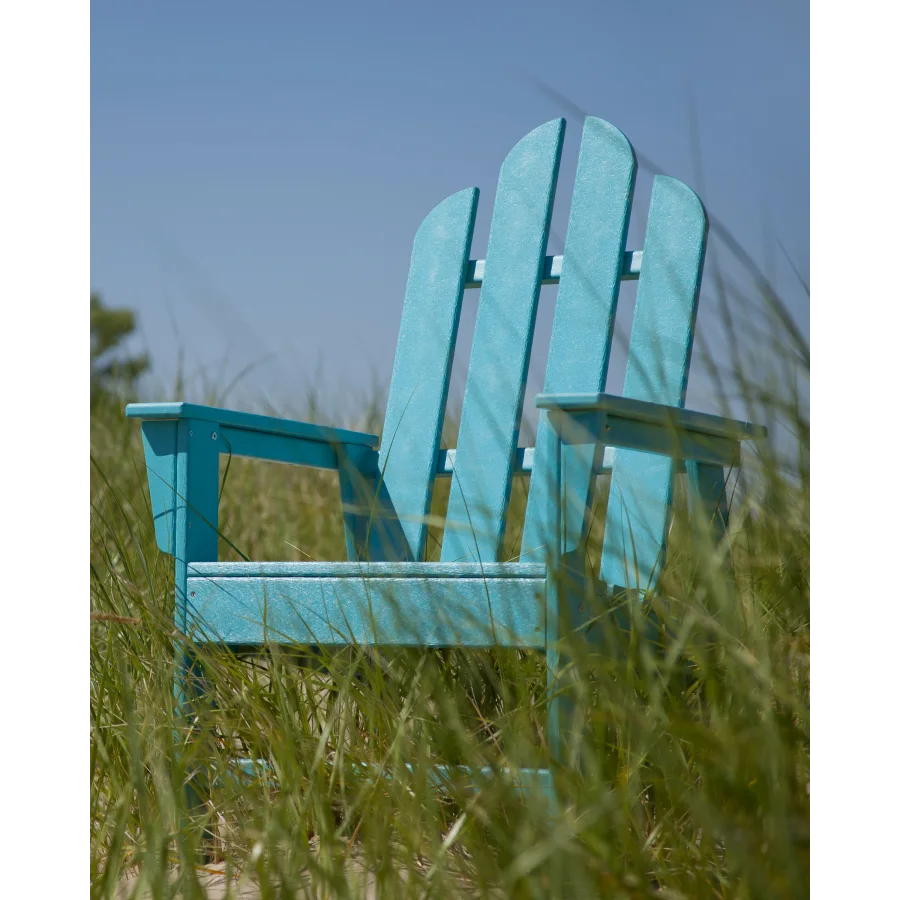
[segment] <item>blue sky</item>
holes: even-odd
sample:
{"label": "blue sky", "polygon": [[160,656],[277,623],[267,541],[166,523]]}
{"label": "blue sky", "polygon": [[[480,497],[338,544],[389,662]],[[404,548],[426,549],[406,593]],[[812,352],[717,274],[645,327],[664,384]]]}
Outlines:
{"label": "blue sky", "polygon": [[[205,382],[222,387],[247,365],[255,365],[227,399],[236,407],[302,410],[310,391],[353,412],[362,398],[389,379],[413,234],[421,220],[444,196],[474,184],[483,189],[473,254],[484,253],[497,173],[505,155],[532,127],[563,114],[569,125],[550,250],[560,253],[581,125],[571,106],[613,122],[655,164],[698,189],[711,214],[723,220],[773,280],[804,332],[808,333],[809,305],[777,241],[807,277],[809,253],[809,5],[791,0],[760,0],[754,3],[578,2],[327,4],[96,0],[92,5],[91,84],[91,281],[110,305],[134,307],[155,368],[147,399],[170,399],[180,353],[188,376],[187,399],[204,400]],[[544,289],[529,394],[539,387],[555,291]],[[468,292],[453,383],[459,389],[477,298]],[[639,248],[651,178],[640,175],[630,247]],[[716,343],[715,304],[703,302],[699,328]],[[705,407],[702,379],[693,378],[688,402]],[[691,103],[696,113],[701,172],[691,135]],[[622,331],[627,334],[629,292],[622,300]],[[536,85],[549,84],[569,105]],[[621,385],[621,374],[611,372],[610,389]]]}

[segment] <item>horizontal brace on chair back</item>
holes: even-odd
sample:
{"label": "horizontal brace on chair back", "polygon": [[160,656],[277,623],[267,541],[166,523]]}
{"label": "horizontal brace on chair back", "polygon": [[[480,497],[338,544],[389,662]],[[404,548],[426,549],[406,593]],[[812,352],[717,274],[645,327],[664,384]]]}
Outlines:
{"label": "horizontal brace on chair back", "polygon": [[[624,255],[621,274],[621,281],[639,280],[643,251],[627,251]],[[554,285],[559,283],[564,256],[559,254],[558,256],[545,256],[541,285]],[[480,288],[484,277],[485,259],[470,260],[465,285],[466,289]]]}
{"label": "horizontal brace on chair back", "polygon": [[[450,449],[439,451],[435,474],[435,478],[450,478],[453,474],[455,462],[456,450]],[[515,467],[515,474],[531,476],[534,457],[534,447],[523,448],[519,447],[516,452]],[[615,447],[604,447],[604,455],[601,467],[597,468],[595,474],[600,475],[611,475],[616,451]],[[685,469],[683,461],[677,461],[675,470],[683,473]]]}

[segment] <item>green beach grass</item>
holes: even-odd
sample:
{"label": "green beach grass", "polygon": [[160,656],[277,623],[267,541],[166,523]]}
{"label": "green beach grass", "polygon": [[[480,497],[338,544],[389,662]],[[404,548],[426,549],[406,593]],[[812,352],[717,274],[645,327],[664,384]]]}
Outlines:
{"label": "green beach grass", "polygon": [[[540,654],[522,651],[375,651],[359,647],[312,657],[301,648],[275,648],[266,658],[240,659],[215,647],[202,651],[208,690],[187,730],[173,718],[172,562],[155,547],[139,428],[124,418],[122,398],[98,397],[91,415],[91,876],[93,897],[213,897],[210,872],[219,874],[216,896],[301,897],[559,897],[766,898],[806,896],[809,889],[809,421],[800,390],[808,374],[808,349],[776,315],[766,344],[766,360],[736,352],[728,380],[756,422],[778,425],[789,437],[778,451],[750,451],[732,494],[730,531],[720,547],[695,540],[679,498],[666,567],[649,605],[663,627],[658,646],[635,613],[629,635],[617,630],[607,610],[590,597],[600,642],[570,641],[570,687],[584,736],[582,770],[557,773],[562,811],[553,816],[540,796],[522,796],[503,777],[486,779],[473,795],[460,778],[439,791],[426,780],[425,766],[444,763],[494,769],[547,764],[545,671]],[[235,459],[222,466],[220,559],[268,560],[346,559],[335,474]],[[516,479],[506,551],[515,557],[528,483]],[[429,552],[437,556],[448,483],[438,482]],[[378,428],[377,410],[363,409],[357,422],[331,420],[314,405],[306,413],[320,422]],[[274,776],[236,776],[230,759],[264,759]],[[602,539],[602,477],[589,561],[595,573]],[[189,780],[209,802],[193,807],[184,786]]]}

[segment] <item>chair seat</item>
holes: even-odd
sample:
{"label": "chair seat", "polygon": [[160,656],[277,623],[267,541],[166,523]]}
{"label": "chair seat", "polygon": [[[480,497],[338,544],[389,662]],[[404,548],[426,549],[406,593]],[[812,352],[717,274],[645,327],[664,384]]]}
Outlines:
{"label": "chair seat", "polygon": [[251,648],[271,643],[313,646],[372,645],[406,647],[506,647],[543,649],[546,645],[545,565],[532,563],[296,563],[241,563],[195,563],[188,566],[187,593],[188,627],[197,641]]}

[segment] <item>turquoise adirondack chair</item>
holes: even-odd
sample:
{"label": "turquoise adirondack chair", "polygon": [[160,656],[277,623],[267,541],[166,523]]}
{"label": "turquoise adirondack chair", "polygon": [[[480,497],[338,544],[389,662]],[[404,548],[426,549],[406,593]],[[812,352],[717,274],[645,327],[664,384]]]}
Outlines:
{"label": "turquoise adirondack chair", "polygon": [[[676,468],[687,471],[692,516],[717,537],[727,525],[724,492],[727,471],[740,461],[740,441],[765,436],[764,428],[683,409],[707,233],[707,217],[695,193],[674,178],[655,178],[643,251],[625,251],[636,169],[632,147],[619,130],[597,118],[586,118],[563,257],[545,256],[565,125],[562,118],[545,124],[521,139],[502,165],[485,261],[469,259],[479,190],[467,189],[445,199],[423,221],[415,238],[381,443],[375,435],[177,402],[128,405],[126,415],[140,420],[158,545],[175,558],[176,626],[196,642],[219,642],[244,651],[279,642],[309,646],[510,647],[545,650],[551,689],[561,668],[556,639],[575,620],[560,576],[583,545],[596,474],[612,471],[599,579],[609,594],[652,590],[664,557]],[[219,457],[230,454],[339,472],[348,562],[217,562]],[[535,448],[518,448],[524,393],[541,284],[559,284]],[[440,450],[440,440],[464,290],[480,287],[481,292],[456,450]],[[623,396],[604,394],[620,281],[639,279]],[[512,483],[515,474],[531,475],[520,555],[514,563],[500,560]],[[435,478],[452,478],[440,562],[424,562],[427,523]],[[548,707],[551,754],[567,759],[563,701],[555,698]],[[552,769],[515,772],[521,783],[552,794]],[[183,704],[189,700],[179,679],[175,694]]]}

